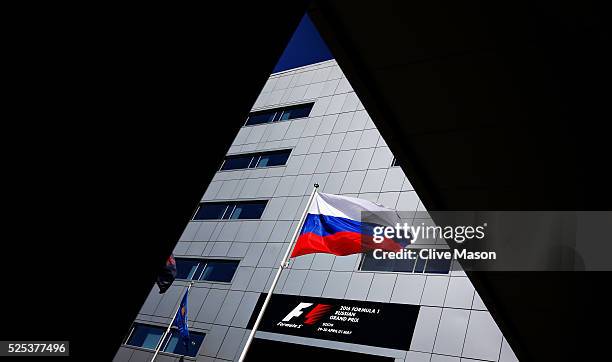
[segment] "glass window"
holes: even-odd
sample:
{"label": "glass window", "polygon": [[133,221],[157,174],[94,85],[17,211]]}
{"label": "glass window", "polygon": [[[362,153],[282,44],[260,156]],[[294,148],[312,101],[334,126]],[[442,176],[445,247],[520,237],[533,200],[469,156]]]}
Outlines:
{"label": "glass window", "polygon": [[365,253],[363,257],[360,270],[369,271],[394,271],[395,260],[391,259],[375,259],[372,253]]}
{"label": "glass window", "polygon": [[246,125],[254,125],[272,122],[276,113],[276,111],[264,111],[260,112],[254,112],[250,114],[249,115],[247,120]]}
{"label": "glass window", "polygon": [[203,272],[206,265],[207,264],[203,261],[202,260],[199,264],[197,269],[193,275],[191,279],[194,280],[199,280]]}
{"label": "glass window", "polygon": [[[187,345],[180,341],[180,336],[178,330],[173,327],[165,339],[161,349],[165,352],[195,357],[204,339],[205,334],[193,331],[190,331],[190,340]],[[132,346],[141,347],[153,350],[157,348],[159,342],[166,329],[162,327],[135,323],[131,334],[126,344]]]}
{"label": "glass window", "polygon": [[176,279],[195,280],[225,282],[230,282],[234,275],[240,261],[234,260],[199,259],[191,258],[176,258],[177,272]]}
{"label": "glass window", "polygon": [[298,118],[307,117],[310,113],[313,107],[314,103],[307,103],[309,104],[304,104],[261,111],[254,112],[250,113],[245,124],[246,125],[254,125],[287,120]]}
{"label": "glass window", "polygon": [[373,257],[373,253],[364,253],[362,259],[360,270],[367,271],[381,271],[400,272],[429,273],[448,274],[450,270],[451,260],[442,259],[440,260],[427,260],[419,258],[418,255],[420,249],[411,249],[417,252],[417,259],[376,259]]}
{"label": "glass window", "polygon": [[425,264],[427,260],[425,259],[418,258],[416,261],[414,271],[414,273],[421,273],[424,271],[425,265]]}
{"label": "glass window", "polygon": [[412,272],[416,261],[415,259],[378,259],[374,258],[373,253],[365,253],[362,259],[360,270],[369,271],[379,271],[402,272]]}
{"label": "glass window", "polygon": [[247,202],[237,203],[229,218],[232,219],[259,219],[263,213],[264,210],[267,203],[266,201],[256,201],[252,202]]}
{"label": "glass window", "polygon": [[166,352],[182,355],[194,357],[196,356],[203,341],[206,334],[190,331],[189,333],[190,339],[187,345],[181,341],[180,336],[178,330],[173,328],[170,332],[169,336],[166,338],[166,342],[163,350]]}
{"label": "glass window", "polygon": [[211,281],[224,282],[230,282],[238,266],[238,261],[230,260],[211,260],[206,262],[206,266],[199,280]]}
{"label": "glass window", "polygon": [[221,170],[227,170],[242,169],[249,168],[251,164],[253,159],[253,155],[242,155],[240,156],[230,156],[225,159],[221,168]]}
{"label": "glass window", "polygon": [[228,203],[202,203],[194,216],[193,220],[205,220],[218,219],[222,219],[223,216],[228,206]]}
{"label": "glass window", "polygon": [[176,258],[176,264],[177,272],[176,279],[193,279],[194,275],[196,275],[196,271],[199,265],[199,261],[195,259],[180,259]]}
{"label": "glass window", "polygon": [[425,270],[426,273],[434,273],[445,274],[449,273],[450,269],[451,261],[453,260],[447,259],[431,259],[433,260],[428,260]]}
{"label": "glass window", "polygon": [[222,218],[225,219],[230,219],[232,214],[236,207],[236,204],[234,203],[230,203],[227,210],[225,213]]}
{"label": "glass window", "polygon": [[268,201],[262,201],[230,202],[201,203],[199,208],[195,214],[193,220],[210,220],[214,219],[218,220],[225,219],[259,219],[263,213],[263,212]]}
{"label": "glass window", "polygon": [[309,115],[314,103],[309,103],[311,104],[290,107],[283,109],[282,113],[279,120],[288,120],[298,118],[306,117]]}
{"label": "glass window", "polygon": [[413,259],[398,259],[397,261],[396,259],[396,264],[393,271],[400,272],[413,272],[414,266],[417,260]]}
{"label": "glass window", "polygon": [[285,165],[292,150],[288,149],[287,150],[283,150],[259,153],[254,153],[231,156],[227,156],[224,161],[221,170],[226,170],[243,169],[259,167],[267,167],[272,166]]}
{"label": "glass window", "polygon": [[291,150],[282,150],[284,151],[272,152],[262,154],[257,163],[256,167],[267,167],[272,166],[285,165],[289,157]]}
{"label": "glass window", "polygon": [[146,348],[155,350],[164,332],[164,328],[159,327],[140,324],[134,324],[133,329],[126,344],[134,346]]}

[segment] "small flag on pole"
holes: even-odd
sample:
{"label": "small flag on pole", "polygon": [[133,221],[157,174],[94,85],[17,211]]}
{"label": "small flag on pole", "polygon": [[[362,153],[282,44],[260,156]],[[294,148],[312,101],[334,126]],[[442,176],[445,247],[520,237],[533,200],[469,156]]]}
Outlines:
{"label": "small flag on pole", "polygon": [[187,290],[184,295],[181,302],[174,320],[174,324],[177,328],[179,332],[181,341],[184,343],[186,349],[188,349],[190,339],[188,325],[187,326],[188,300],[188,294],[189,290]]}
{"label": "small flag on pole", "polygon": [[342,256],[365,252],[375,249],[380,249],[388,251],[398,251],[408,245],[408,241],[385,238],[379,243],[373,242],[373,229],[376,225],[362,221],[361,216],[364,211],[374,213],[386,224],[393,224],[399,220],[395,211],[384,207],[367,200],[357,198],[321,193],[317,193],[309,208],[302,228],[291,256],[291,258],[312,253],[327,253]]}
{"label": "small flag on pole", "polygon": [[[161,337],[158,343],[154,354],[150,361],[150,362],[154,362],[160,350],[164,348],[164,342],[166,341],[166,337],[171,330],[171,326],[176,326],[179,331],[180,335],[179,336],[185,345],[185,350],[188,350],[189,343],[190,339],[187,324],[187,299],[189,291],[193,285],[193,282],[191,282],[188,287],[180,304],[174,316],[174,317]],[[171,257],[174,262],[174,258],[171,255]],[[165,344],[167,346],[168,341]]]}
{"label": "small flag on pole", "polygon": [[176,277],[177,273],[176,262],[173,255],[170,255],[167,260],[165,265],[159,274],[156,282],[159,288],[159,293],[162,294],[171,286]]}

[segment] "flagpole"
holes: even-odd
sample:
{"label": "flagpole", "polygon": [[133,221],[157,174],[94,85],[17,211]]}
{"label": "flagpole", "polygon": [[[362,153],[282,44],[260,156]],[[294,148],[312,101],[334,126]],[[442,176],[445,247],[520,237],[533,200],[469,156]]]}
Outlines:
{"label": "flagpole", "polygon": [[[181,307],[181,303],[182,297],[180,297],[179,304],[176,310],[175,311],[172,319],[166,330],[162,336],[157,346],[154,354],[150,362],[154,362],[158,354],[167,335],[170,331],[175,319],[179,309]],[[195,282],[191,281],[188,286],[188,287],[186,291],[188,293],[190,289],[194,283]]]}
{"label": "flagpole", "polygon": [[239,359],[239,362],[243,362],[253,340],[259,326],[276,285],[279,281],[282,270],[288,266],[289,258],[295,242],[301,229],[311,204],[317,192],[319,185],[315,183],[307,204],[303,212],[299,222],[295,230],[291,240],[273,280],[268,293],[257,318],[247,340]]}

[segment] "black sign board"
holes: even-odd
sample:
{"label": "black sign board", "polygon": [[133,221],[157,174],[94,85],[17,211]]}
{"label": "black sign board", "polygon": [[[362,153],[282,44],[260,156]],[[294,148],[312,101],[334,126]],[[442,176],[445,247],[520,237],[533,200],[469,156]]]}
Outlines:
{"label": "black sign board", "polygon": [[[419,310],[419,306],[414,305],[346,300],[301,296],[274,294],[270,301],[258,330],[269,332],[330,340],[367,345],[404,350],[409,349]],[[261,294],[250,319],[248,328],[252,328],[267,294]]]}

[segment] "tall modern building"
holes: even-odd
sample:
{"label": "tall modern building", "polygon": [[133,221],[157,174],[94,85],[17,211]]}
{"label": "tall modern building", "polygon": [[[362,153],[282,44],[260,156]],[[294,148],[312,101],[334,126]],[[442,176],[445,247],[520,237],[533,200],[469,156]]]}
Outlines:
{"label": "tall modern building", "polygon": [[[175,312],[189,282],[195,281],[189,293],[188,317],[191,336],[190,346],[183,346],[175,330],[162,342],[157,361],[233,361],[238,359],[258,311],[316,182],[320,192],[363,198],[400,211],[423,211],[424,207],[346,78],[335,61],[331,60],[271,75],[227,153],[225,158],[174,250],[179,277],[165,294],[159,294],[155,285],[116,356],[115,361],[148,361]],[[326,254],[312,254],[294,258],[283,272],[249,355],[252,361],[264,356],[270,360],[315,356],[319,359],[432,362],[517,361],[516,357],[460,266],[423,260],[380,262],[365,254],[338,257]],[[444,241],[429,246],[444,248]]]}

